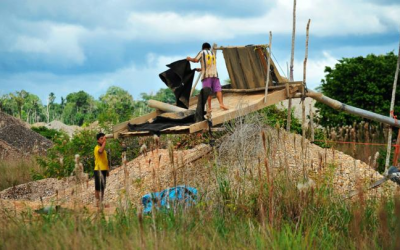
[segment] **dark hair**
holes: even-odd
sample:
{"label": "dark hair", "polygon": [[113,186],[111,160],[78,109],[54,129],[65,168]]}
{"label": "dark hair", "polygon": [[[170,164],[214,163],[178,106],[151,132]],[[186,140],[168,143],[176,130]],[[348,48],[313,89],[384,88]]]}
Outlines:
{"label": "dark hair", "polygon": [[210,44],[206,42],[207,43],[203,43],[202,48],[202,50],[207,49],[209,49],[207,50],[211,49],[211,45]]}
{"label": "dark hair", "polygon": [[101,137],[105,136],[105,134],[101,132],[96,135],[96,137],[98,141]]}

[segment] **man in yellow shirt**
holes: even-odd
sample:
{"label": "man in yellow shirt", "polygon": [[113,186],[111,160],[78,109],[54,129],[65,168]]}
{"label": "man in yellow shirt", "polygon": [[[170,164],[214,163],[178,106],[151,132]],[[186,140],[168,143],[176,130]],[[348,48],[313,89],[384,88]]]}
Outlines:
{"label": "man in yellow shirt", "polygon": [[[94,170],[95,186],[95,191],[96,205],[99,206],[99,203],[103,201],[104,197],[104,192],[106,185],[106,177],[109,176],[109,167],[108,162],[107,153],[105,149],[106,143],[106,138],[104,133],[100,133],[96,135],[97,140],[97,144],[94,150],[95,166]],[[101,191],[101,195],[100,197],[100,193]]]}

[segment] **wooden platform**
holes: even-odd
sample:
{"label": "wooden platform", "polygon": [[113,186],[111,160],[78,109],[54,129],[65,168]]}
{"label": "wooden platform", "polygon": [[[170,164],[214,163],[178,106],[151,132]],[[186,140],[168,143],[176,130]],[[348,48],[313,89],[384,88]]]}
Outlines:
{"label": "wooden platform", "polygon": [[[223,123],[244,115],[251,113],[277,103],[288,98],[288,93],[294,93],[299,89],[298,84],[290,85],[290,91],[285,88],[269,90],[267,97],[267,103],[264,102],[264,90],[261,90],[253,92],[242,92],[238,91],[233,93],[223,93],[224,104],[230,109],[226,111],[219,108],[218,100],[214,97],[212,100],[212,115],[211,120],[213,126],[219,125]],[[114,138],[133,136],[143,136],[152,134],[147,131],[132,132],[128,131],[128,123],[135,124],[140,124],[146,122],[160,114],[160,111],[155,111],[148,114],[114,126],[113,130]],[[165,129],[159,132],[162,134],[194,133],[199,131],[208,129],[208,124],[206,120],[201,122],[195,123],[189,126],[178,126]],[[195,110],[197,105],[197,97],[190,98],[190,105],[189,109]]]}

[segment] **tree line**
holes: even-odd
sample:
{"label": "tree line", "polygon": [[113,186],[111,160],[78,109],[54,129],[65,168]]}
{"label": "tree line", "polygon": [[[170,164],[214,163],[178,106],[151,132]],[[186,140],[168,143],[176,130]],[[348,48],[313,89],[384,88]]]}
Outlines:
{"label": "tree line", "polygon": [[142,93],[140,100],[134,100],[132,96],[128,91],[116,86],[110,86],[105,94],[100,96],[97,100],[92,96],[84,91],[75,92],[68,94],[65,98],[61,97],[61,103],[55,103],[56,96],[53,92],[49,93],[47,100],[43,103],[37,95],[28,92],[24,90],[6,94],[0,96],[0,111],[19,118],[31,124],[39,122],[50,122],[54,120],[58,120],[69,125],[76,125],[80,126],[97,121],[101,123],[116,124],[144,114],[149,113],[152,109],[147,106],[146,102],[150,99],[157,100],[168,103],[175,103],[175,96],[169,88],[161,89],[155,94]]}

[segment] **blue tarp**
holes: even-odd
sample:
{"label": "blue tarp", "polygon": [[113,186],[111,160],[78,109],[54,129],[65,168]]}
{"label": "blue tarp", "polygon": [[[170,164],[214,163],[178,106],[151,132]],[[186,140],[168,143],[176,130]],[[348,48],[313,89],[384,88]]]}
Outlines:
{"label": "blue tarp", "polygon": [[171,188],[166,189],[160,192],[156,192],[147,194],[142,197],[142,203],[144,207],[143,213],[149,213],[152,211],[153,201],[155,205],[155,209],[168,209],[172,207],[177,205],[190,206],[196,202],[197,196],[197,190],[192,187],[182,185]]}

